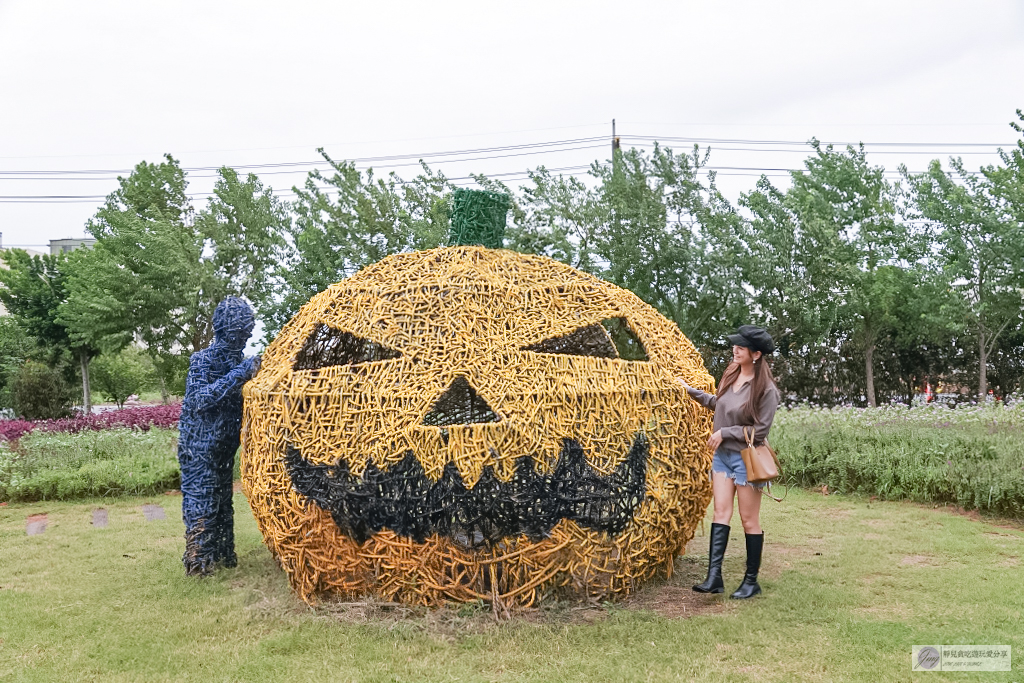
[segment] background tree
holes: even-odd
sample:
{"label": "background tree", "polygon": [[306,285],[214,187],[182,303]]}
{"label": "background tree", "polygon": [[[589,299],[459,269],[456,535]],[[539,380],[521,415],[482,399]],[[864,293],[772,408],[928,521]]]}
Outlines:
{"label": "background tree", "polygon": [[193,210],[185,192],[187,185],[184,172],[176,159],[167,154],[164,161],[157,164],[140,162],[128,177],[118,179],[119,186],[87,224],[87,229],[97,240],[94,248],[83,254],[68,283],[69,299],[60,309],[59,317],[75,338],[89,343],[109,353],[115,353],[139,338],[154,356],[172,355],[183,347],[202,343],[204,329],[195,303],[201,290],[197,267],[204,247],[193,225]]}
{"label": "background tree", "polygon": [[961,159],[950,159],[951,172],[944,171],[939,160],[932,161],[927,172],[916,176],[903,172],[913,190],[913,201],[920,217],[929,222],[937,249],[934,257],[950,288],[958,294],[961,315],[968,323],[975,337],[978,397],[982,401],[987,395],[989,357],[997,346],[1004,331],[1020,325],[1024,288],[1024,236],[1019,219],[1014,216],[1012,204],[989,176],[972,174],[965,168]]}
{"label": "background tree", "polygon": [[752,192],[741,195],[740,205],[749,212],[743,242],[747,248],[739,264],[750,291],[755,314],[776,340],[780,356],[775,362],[775,375],[784,394],[811,398],[818,402],[831,403],[838,397],[847,398],[850,390],[840,382],[833,342],[840,330],[838,319],[841,306],[839,272],[830,262],[829,254],[820,252],[817,244],[806,233],[790,197],[774,186],[766,177],[762,177]]}
{"label": "background tree", "polygon": [[253,174],[242,181],[232,169],[221,168],[209,204],[196,216],[185,192],[187,185],[185,174],[176,160],[168,154],[160,164],[140,163],[128,178],[119,178],[119,186],[86,227],[98,241],[69,279],[69,300],[60,310],[61,320],[70,328],[74,337],[114,353],[138,338],[156,362],[165,401],[170,383],[183,366],[180,355],[206,347],[212,339],[212,314],[218,302],[230,294],[265,302],[270,295],[269,279],[272,267],[281,258],[288,221],[287,210]]}
{"label": "background tree", "polygon": [[902,253],[911,245],[904,225],[897,220],[895,188],[885,180],[883,167],[869,165],[862,145],[857,148],[850,146],[843,152],[835,151],[831,145],[823,148],[817,140],[811,140],[815,153],[805,161],[805,171],[792,173],[793,186],[787,193],[787,200],[801,224],[801,232],[812,252],[818,255],[812,269],[835,269],[835,297],[844,304],[838,313],[849,327],[850,340],[860,349],[865,375],[864,383],[866,400],[871,407],[877,405],[874,376],[874,352],[893,321],[892,313],[899,288],[900,267],[916,255]]}
{"label": "background tree", "polygon": [[286,235],[291,223],[291,216],[286,204],[274,196],[272,189],[265,186],[255,174],[249,174],[243,181],[233,168],[220,168],[209,203],[196,217],[195,225],[198,236],[205,248],[200,260],[200,305],[206,325],[204,348],[213,334],[208,322],[216,305],[227,296],[232,295],[248,299],[258,307],[266,307],[272,300],[273,281],[269,274],[287,254]]}
{"label": "background tree", "polygon": [[35,339],[26,332],[12,315],[0,316],[0,409],[14,410],[12,390],[13,383],[21,367],[27,360],[32,359],[38,354],[39,348]]}
{"label": "background tree", "polygon": [[529,173],[530,184],[524,186],[516,199],[519,211],[506,233],[506,245],[511,249],[526,253],[541,254],[588,272],[596,274],[602,272],[605,264],[596,247],[598,232],[607,222],[607,207],[601,201],[596,190],[575,177],[555,176],[543,166]]}
{"label": "background tree", "polygon": [[32,420],[61,418],[70,415],[71,394],[61,373],[57,370],[39,362],[29,360],[21,365],[13,381],[12,391],[15,413],[25,419]]}
{"label": "background tree", "polygon": [[58,365],[61,352],[70,352],[78,360],[82,382],[82,404],[85,414],[91,412],[89,372],[90,359],[97,354],[97,348],[87,340],[75,336],[63,322],[58,319],[58,308],[67,301],[69,295],[67,283],[75,259],[64,254],[31,256],[24,250],[12,249],[4,252],[5,269],[0,269],[0,300],[25,331],[45,350],[51,366]]}
{"label": "background tree", "polygon": [[95,386],[102,393],[106,400],[114,401],[120,410],[128,398],[139,393],[153,382],[155,371],[154,365],[148,355],[135,346],[130,346],[115,354],[103,354],[93,362],[93,371]]}
{"label": "background tree", "polygon": [[393,173],[385,177],[376,177],[371,169],[363,173],[347,162],[336,162],[319,149],[333,171],[329,176],[317,170],[310,173],[303,188],[295,188],[297,197],[293,204],[295,219],[289,230],[291,251],[275,270],[275,278],[280,284],[281,296],[261,309],[265,319],[267,339],[272,339],[276,333],[309,298],[330,285],[391,254],[417,249],[428,249],[445,243],[448,235],[448,194],[452,187],[443,175],[433,173],[424,164],[421,174],[411,182],[404,183]]}

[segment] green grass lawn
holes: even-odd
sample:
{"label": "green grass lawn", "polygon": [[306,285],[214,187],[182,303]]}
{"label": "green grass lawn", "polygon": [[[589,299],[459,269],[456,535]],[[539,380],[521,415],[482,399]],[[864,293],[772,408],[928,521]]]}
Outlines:
{"label": "green grass lawn", "polygon": [[[203,581],[184,578],[179,559],[183,549],[180,498],[169,496],[16,504],[0,507],[0,681],[284,681],[911,681],[1024,681],[1024,598],[1022,564],[1024,531],[927,507],[794,491],[783,504],[765,504],[766,547],[762,597],[741,603],[693,594],[688,587],[701,575],[706,557],[706,537],[698,536],[671,579],[648,587],[630,601],[615,605],[558,605],[496,623],[485,606],[410,611],[371,604],[338,605],[312,610],[296,600],[262,543],[244,497],[236,495],[239,567]],[[913,644],[995,644],[1013,647],[1014,673],[911,673],[910,663]],[[727,591],[739,584],[743,562],[742,535],[737,516],[726,564]],[[43,535],[26,536],[26,516],[46,512],[50,526]],[[140,509],[144,502],[164,505],[168,520],[146,522]],[[100,505],[109,509],[109,528],[92,528],[91,511]]]}

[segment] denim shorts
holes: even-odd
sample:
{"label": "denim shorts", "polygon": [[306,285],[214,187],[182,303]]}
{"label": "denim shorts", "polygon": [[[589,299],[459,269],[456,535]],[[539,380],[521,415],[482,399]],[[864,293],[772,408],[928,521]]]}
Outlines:
{"label": "denim shorts", "polygon": [[[739,451],[732,451],[720,448],[714,454],[712,465],[712,472],[720,472],[725,473],[728,478],[733,479],[736,486],[748,485],[747,478],[747,472],[741,455]],[[756,489],[760,489],[764,487],[763,483],[749,485]]]}

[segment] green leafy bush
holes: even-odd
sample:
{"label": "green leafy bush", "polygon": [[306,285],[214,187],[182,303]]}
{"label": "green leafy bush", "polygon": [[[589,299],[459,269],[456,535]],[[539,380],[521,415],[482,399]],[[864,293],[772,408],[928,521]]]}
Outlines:
{"label": "green leafy bush", "polygon": [[14,381],[26,359],[36,350],[36,343],[15,320],[12,316],[0,316],[0,408],[7,409],[14,409],[13,394],[13,387]]}
{"label": "green leafy bush", "polygon": [[152,360],[142,351],[135,347],[129,347],[116,354],[105,354],[92,361],[90,369],[90,377],[93,384],[106,400],[115,402],[121,409],[129,396],[136,395],[153,384],[155,376],[155,370]]}
{"label": "green leafy bush", "polygon": [[155,373],[154,371],[152,388],[158,389],[161,381],[164,381],[164,388],[171,396],[184,397],[187,374],[189,367],[190,353],[180,354],[162,354],[153,359]]}
{"label": "green leafy bush", "polygon": [[178,434],[176,429],[153,428],[146,432],[128,429],[115,429],[100,431],[85,431],[73,434],[37,432],[24,436],[16,443],[0,443],[0,500],[23,501],[46,500],[64,500],[87,496],[142,495],[179,487],[180,479],[176,450]]}
{"label": "green leafy bush", "polygon": [[953,504],[1009,517],[1024,518],[1024,406],[1005,407],[997,404],[953,409],[942,407],[886,407],[874,409],[839,408],[825,409],[802,407],[778,412],[772,432],[771,443],[778,450],[785,477],[797,485],[817,487],[826,484],[833,492],[870,494],[884,499]]}
{"label": "green leafy bush", "polygon": [[69,388],[60,372],[35,361],[26,361],[21,367],[16,376],[12,388],[13,402],[16,413],[26,419],[32,420],[61,418],[70,415],[72,399]]}

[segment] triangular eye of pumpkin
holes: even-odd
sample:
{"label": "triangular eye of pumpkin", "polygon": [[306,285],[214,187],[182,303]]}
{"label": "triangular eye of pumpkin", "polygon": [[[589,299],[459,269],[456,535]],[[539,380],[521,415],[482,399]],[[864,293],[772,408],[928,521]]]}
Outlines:
{"label": "triangular eye of pumpkin", "polygon": [[370,362],[395,359],[401,356],[399,352],[384,345],[320,323],[309,336],[297,355],[293,370],[309,370],[342,365],[353,365]]}
{"label": "triangular eye of pumpkin", "polygon": [[624,318],[616,317],[582,327],[568,334],[547,339],[522,348],[523,350],[539,353],[584,356],[619,359],[633,361],[649,361],[648,356],[642,342],[634,333]]}

